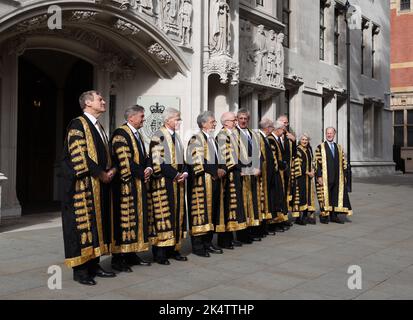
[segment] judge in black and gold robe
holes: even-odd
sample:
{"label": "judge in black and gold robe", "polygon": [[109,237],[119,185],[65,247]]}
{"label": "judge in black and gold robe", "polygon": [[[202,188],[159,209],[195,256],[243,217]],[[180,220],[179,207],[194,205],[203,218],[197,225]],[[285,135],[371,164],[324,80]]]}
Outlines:
{"label": "judge in black and gold robe", "polygon": [[[292,209],[292,193],[291,195],[292,187],[292,180],[293,162],[296,154],[297,146],[296,141],[296,137],[291,132],[289,125],[288,115],[281,115],[277,120],[277,122],[281,122],[284,126],[284,132],[281,136],[279,140],[283,156],[283,160],[286,164],[284,171],[284,192],[286,197],[288,209],[290,212]],[[288,226],[291,226],[291,222],[287,221],[284,223]]]}
{"label": "judge in black and gold robe", "polygon": [[[330,221],[338,223],[351,222],[346,216],[351,216],[353,212],[350,203],[348,193],[346,177],[347,164],[342,147],[334,142],[336,132],[335,128],[330,127],[326,129],[326,141],[318,146],[315,153],[316,174],[317,182],[317,194],[321,211],[320,218],[321,223],[328,223],[328,217],[330,217]],[[336,214],[344,214],[343,220]]]}
{"label": "judge in black and gold robe", "polygon": [[74,280],[86,285],[96,285],[94,277],[115,277],[114,273],[103,270],[99,264],[99,257],[109,253],[111,238],[111,225],[112,211],[110,183],[117,170],[112,168],[108,140],[103,128],[97,119],[105,112],[105,102],[99,93],[95,91],[87,91],[80,96],[79,101],[84,114],[70,122],[68,126],[64,145],[62,167],[62,218],[65,253],[65,264],[74,269]]}
{"label": "judge in black and gold robe", "polygon": [[248,125],[250,117],[249,112],[245,109],[240,109],[237,114],[238,125],[234,131],[239,148],[239,163],[242,169],[241,173],[242,179],[243,197],[244,211],[246,216],[247,230],[242,230],[237,232],[237,239],[244,243],[252,243],[252,241],[261,241],[260,227],[262,219],[261,208],[260,204],[261,200],[261,189],[259,183],[259,177],[261,173],[261,165],[260,144],[258,135],[247,127]]}
{"label": "judge in black and gold robe", "polygon": [[222,159],[224,160],[227,173],[225,177],[223,190],[224,202],[224,206],[225,232],[218,232],[218,245],[225,249],[234,249],[235,246],[242,246],[241,242],[235,239],[233,235],[234,231],[246,230],[246,217],[244,212],[241,171],[241,167],[239,163],[239,148],[236,136],[234,132],[237,120],[235,113],[231,112],[226,112],[221,117],[221,123],[223,127],[217,135],[216,139]]}
{"label": "judge in black and gold robe", "polygon": [[112,268],[117,271],[132,272],[131,265],[150,265],[150,263],[144,260],[137,255],[138,252],[144,252],[149,250],[148,229],[148,215],[147,184],[152,173],[151,162],[146,150],[142,137],[138,130],[143,126],[144,120],[144,108],[137,105],[126,108],[125,115],[126,123],[114,131],[112,138],[112,152],[114,163],[118,169],[118,173],[115,177],[113,183],[114,204],[113,221],[113,228],[114,234],[111,249],[113,255],[112,260]]}
{"label": "judge in black and gold robe", "polygon": [[261,175],[259,178],[261,189],[261,201],[262,223],[262,233],[264,236],[268,234],[275,235],[275,231],[268,228],[268,224],[277,216],[277,212],[275,204],[277,195],[276,192],[280,186],[276,186],[276,174],[277,166],[272,148],[268,138],[271,134],[274,128],[274,123],[269,119],[263,118],[259,124],[260,129],[259,131],[262,165]]}
{"label": "judge in black and gold robe", "polygon": [[170,265],[169,258],[173,258],[179,261],[187,261],[187,257],[182,256],[180,252],[182,241],[186,236],[185,182],[188,176],[187,168],[184,162],[183,146],[177,133],[181,120],[180,113],[177,109],[170,108],[160,110],[158,106],[159,112],[163,110],[164,124],[153,136],[150,145],[150,154],[152,158],[153,170],[149,203],[150,210],[149,219],[149,238],[151,243],[155,261],[164,265]]}
{"label": "judge in black and gold robe", "polygon": [[284,125],[278,121],[274,125],[274,129],[272,133],[268,136],[268,140],[271,146],[274,158],[275,164],[275,172],[274,179],[275,179],[273,187],[275,191],[274,203],[274,211],[273,218],[269,226],[269,230],[273,231],[277,231],[284,232],[289,228],[284,224],[288,219],[288,210],[287,201],[285,193],[285,183],[284,171],[286,168],[286,163],[283,159],[282,147],[281,145],[280,138],[284,131]]}
{"label": "judge in black and gold robe", "polygon": [[315,224],[314,211],[315,213],[315,186],[314,179],[315,173],[313,167],[313,157],[311,148],[309,144],[310,138],[307,134],[304,134],[300,137],[292,172],[293,181],[292,198],[293,199],[292,216],[296,219],[294,223],[301,225],[305,225],[308,223]]}
{"label": "judge in black and gold robe", "polygon": [[214,232],[225,232],[224,208],[223,197],[223,180],[226,174],[226,170],[225,165],[221,159],[215,139],[213,135],[216,125],[214,114],[210,110],[198,115],[197,122],[201,131],[190,139],[188,146],[186,159],[189,171],[188,186],[187,197],[188,195],[189,221],[192,245],[192,252],[198,256],[209,257],[211,253],[217,253],[222,254],[223,250],[219,247],[214,245],[212,242]]}

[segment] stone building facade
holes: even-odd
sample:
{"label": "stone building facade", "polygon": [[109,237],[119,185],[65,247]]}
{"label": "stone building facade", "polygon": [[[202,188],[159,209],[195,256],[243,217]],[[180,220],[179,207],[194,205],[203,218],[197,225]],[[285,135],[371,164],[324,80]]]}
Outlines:
{"label": "stone building facade", "polygon": [[391,106],[394,112],[393,121],[394,142],[395,148],[396,158],[400,157],[405,160],[405,168],[406,172],[413,172],[413,78],[412,74],[413,70],[413,8],[411,1],[397,0],[391,0],[391,89],[392,95],[391,102]]}
{"label": "stone building facade", "polygon": [[[93,88],[98,89],[107,101],[108,109],[103,121],[107,130],[111,131],[123,122],[123,111],[129,105],[137,103],[145,106],[147,119],[143,132],[147,139],[158,128],[163,111],[170,105],[182,111],[183,122],[181,135],[187,140],[196,128],[196,116],[206,109],[214,111],[218,120],[223,112],[244,107],[252,111],[251,127],[257,128],[260,117],[274,118],[283,113],[289,114],[292,128],[297,133],[309,132],[314,146],[322,140],[325,126],[338,127],[338,142],[346,146],[346,74],[344,2],[331,0],[33,0],[5,0],[0,3],[0,171],[9,179],[3,184],[2,207],[3,216],[16,216],[48,203],[59,200],[59,163],[65,129],[69,120],[80,113],[76,99],[81,92]],[[352,163],[355,175],[380,174],[393,171],[391,149],[391,113],[389,107],[389,20],[390,12],[389,5],[378,1],[353,1],[362,8],[364,29],[352,31],[351,124]]]}

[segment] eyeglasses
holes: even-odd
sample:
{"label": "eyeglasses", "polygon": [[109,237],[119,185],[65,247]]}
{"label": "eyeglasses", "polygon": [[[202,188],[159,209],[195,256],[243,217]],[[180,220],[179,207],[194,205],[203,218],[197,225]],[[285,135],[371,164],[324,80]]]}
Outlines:
{"label": "eyeglasses", "polygon": [[228,121],[233,122],[237,122],[237,119],[233,119],[235,120],[225,120]]}

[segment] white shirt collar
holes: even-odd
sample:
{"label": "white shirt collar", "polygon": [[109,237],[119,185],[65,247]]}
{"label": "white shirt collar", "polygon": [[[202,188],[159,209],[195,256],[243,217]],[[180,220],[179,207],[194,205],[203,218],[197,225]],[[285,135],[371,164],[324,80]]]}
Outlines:
{"label": "white shirt collar", "polygon": [[138,132],[136,128],[135,128],[128,122],[127,124],[130,129],[132,130],[133,134],[135,134],[135,136],[137,132]]}
{"label": "white shirt collar", "polygon": [[176,132],[167,127],[165,127],[171,135],[171,136]]}
{"label": "white shirt collar", "polygon": [[98,120],[92,115],[90,113],[84,112],[84,115],[87,116],[90,121],[91,121],[93,125],[96,125]]}
{"label": "white shirt collar", "polygon": [[[211,136],[210,134],[202,130],[201,130],[206,136],[208,140]],[[212,137],[213,137],[213,136],[212,135]]]}
{"label": "white shirt collar", "polygon": [[260,128],[259,132],[265,137],[267,137],[267,136]]}

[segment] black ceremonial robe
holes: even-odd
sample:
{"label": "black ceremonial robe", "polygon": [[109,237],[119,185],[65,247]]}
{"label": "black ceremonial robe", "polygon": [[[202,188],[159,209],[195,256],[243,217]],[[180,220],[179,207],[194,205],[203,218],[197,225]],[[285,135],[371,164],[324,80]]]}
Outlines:
{"label": "black ceremonial robe", "polygon": [[111,194],[110,185],[104,184],[98,178],[99,174],[112,166],[108,147],[103,141],[97,129],[86,116],[83,115],[69,122],[64,145],[62,167],[62,218],[65,255],[65,264],[70,267],[75,267],[108,253],[111,240]]}
{"label": "black ceremonial robe", "polygon": [[313,159],[312,154],[310,149],[299,145],[297,148],[296,156],[293,163],[294,163],[292,173],[293,180],[292,201],[292,216],[296,218],[300,217],[300,213],[301,213],[307,210],[310,214],[316,210],[315,205],[315,193],[314,186],[315,188],[314,178],[309,177],[306,173],[312,171],[313,165]]}
{"label": "black ceremonial robe", "polygon": [[144,172],[147,167],[151,167],[151,162],[148,156],[141,135],[140,138],[141,144],[137,139],[129,126],[126,124],[115,130],[112,139],[112,152],[114,163],[118,169],[118,173],[114,180],[113,187],[114,203],[113,222],[114,234],[111,253],[126,253],[147,251],[149,249],[148,232],[148,215],[147,186],[144,182]]}
{"label": "black ceremonial robe", "polygon": [[170,134],[166,127],[162,126],[153,136],[150,145],[150,152],[152,159],[154,171],[151,180],[151,188],[149,200],[150,211],[149,218],[149,237],[151,244],[157,247],[174,247],[176,251],[180,250],[183,238],[186,237],[186,218],[185,195],[185,184],[179,184],[174,180],[178,173],[186,172],[186,166],[183,159],[183,146],[176,132],[174,139]]}
{"label": "black ceremonial robe", "polygon": [[347,164],[342,147],[334,142],[335,152],[334,158],[327,141],[318,146],[315,153],[316,177],[322,177],[323,181],[323,187],[317,183],[317,194],[320,206],[321,215],[326,216],[331,212],[344,213],[350,216],[353,214],[349,198],[345,173],[347,169]]}

